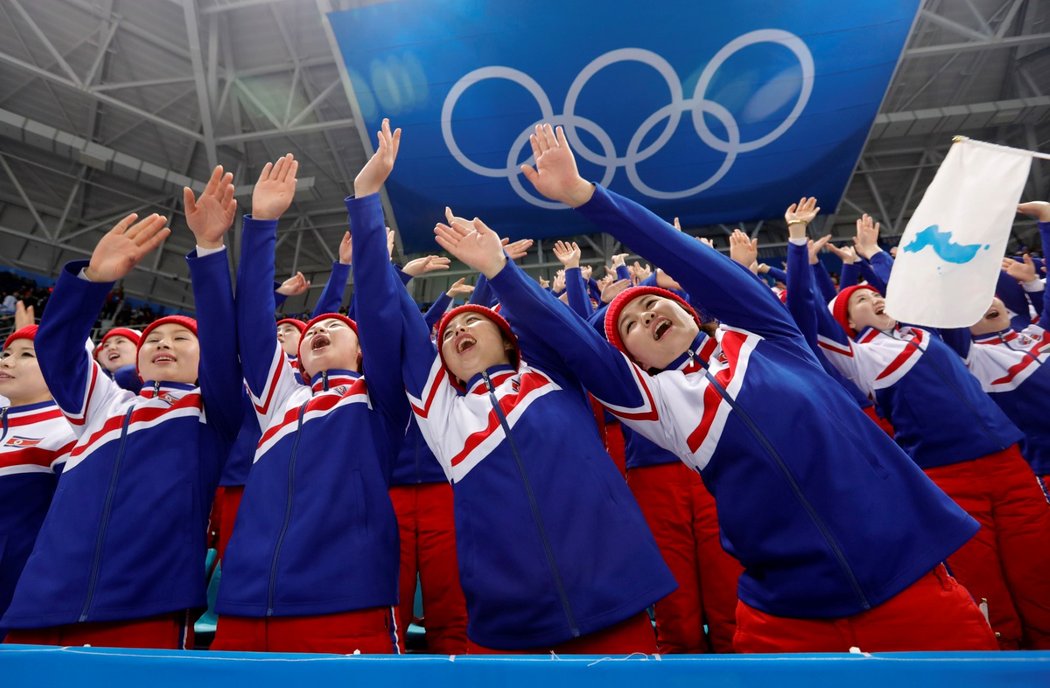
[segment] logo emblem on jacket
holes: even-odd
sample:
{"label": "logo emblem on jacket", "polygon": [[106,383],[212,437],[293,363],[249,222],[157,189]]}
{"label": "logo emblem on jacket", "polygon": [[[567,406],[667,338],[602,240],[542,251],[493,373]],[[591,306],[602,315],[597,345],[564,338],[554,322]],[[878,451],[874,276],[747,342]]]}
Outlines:
{"label": "logo emblem on jacket", "polygon": [[38,445],[42,440],[44,438],[30,438],[18,436],[12,436],[5,443],[6,446],[22,447],[30,447]]}

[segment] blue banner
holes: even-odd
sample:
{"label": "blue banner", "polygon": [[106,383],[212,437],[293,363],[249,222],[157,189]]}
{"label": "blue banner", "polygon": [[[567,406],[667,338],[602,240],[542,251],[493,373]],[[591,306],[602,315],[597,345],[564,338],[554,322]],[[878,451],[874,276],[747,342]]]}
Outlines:
{"label": "blue banner", "polygon": [[572,213],[538,196],[517,168],[532,157],[527,135],[537,121],[564,125],[584,176],[636,200],[668,219],[677,215],[686,226],[780,217],[785,207],[803,195],[817,196],[825,210],[837,206],[890,81],[919,6],[919,0],[812,0],[796,2],[693,0],[655,4],[628,0],[396,0],[329,15],[367,131],[376,132],[384,115],[404,131],[397,167],[387,186],[406,251],[433,250],[432,229],[448,204],[460,215],[481,217],[500,233],[513,238],[563,236],[597,231]]}

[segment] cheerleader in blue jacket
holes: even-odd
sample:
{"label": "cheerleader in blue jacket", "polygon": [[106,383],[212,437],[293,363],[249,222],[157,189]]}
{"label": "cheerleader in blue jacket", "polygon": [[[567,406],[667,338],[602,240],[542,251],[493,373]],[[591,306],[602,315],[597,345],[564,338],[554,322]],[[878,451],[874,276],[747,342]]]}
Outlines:
{"label": "cheerleader in blue jacket", "polygon": [[[335,313],[320,314],[308,323],[298,350],[299,367],[309,386],[297,383],[276,336],[272,285],[276,221],[293,200],[298,163],[289,155],[265,167],[253,194],[253,213],[244,219],[244,246],[238,280],[237,313],[241,356],[248,388],[262,432],[227,552],[216,608],[220,615],[213,649],[365,653],[389,653],[397,650],[393,608],[397,601],[398,542],[396,521],[387,491],[391,464],[403,439],[408,415],[396,360],[397,350],[388,343],[399,331],[401,316],[394,308],[364,320],[360,329],[352,319]],[[354,181],[357,197],[346,201],[355,234],[354,253],[370,251],[366,228],[373,229],[381,251],[386,252],[382,213],[376,192],[389,171],[382,154],[376,154]],[[392,275],[388,259],[373,268]],[[369,268],[353,260],[365,283]],[[358,299],[368,298],[367,289],[358,286]]]}
{"label": "cheerleader in blue jacket", "polygon": [[[896,441],[923,471],[982,526],[976,536],[947,559],[953,573],[975,598],[987,600],[989,619],[1003,649],[1050,647],[1050,579],[1038,572],[1050,569],[1050,509],[1018,447],[1023,435],[985,391],[946,342],[962,340],[964,347],[971,334],[964,329],[941,332],[898,324],[885,310],[883,295],[867,284],[843,288],[827,308],[818,306],[805,326],[815,332],[828,361],[873,400],[895,428]],[[858,226],[857,253],[871,259],[872,267],[886,283],[891,263],[878,246],[876,226],[864,220]],[[805,272],[788,270],[790,296],[807,291],[809,285],[795,285]],[[803,253],[805,237],[794,237],[789,245],[789,262]],[[791,231],[804,233],[804,226],[794,225]]]}
{"label": "cheerleader in blue jacket", "polygon": [[[404,324],[399,339],[388,338],[386,346],[402,356],[399,366],[418,426],[452,484],[460,578],[466,598],[470,652],[547,652],[606,653],[655,652],[655,642],[646,607],[675,589],[675,584],[627,487],[602,447],[587,398],[573,373],[540,337],[525,336],[520,342],[507,319],[485,306],[469,304],[449,311],[438,325],[436,350],[417,307],[388,269],[355,274],[359,310],[394,311]],[[367,261],[383,264],[381,226],[355,225],[355,247],[367,231],[372,252],[354,258],[355,272]],[[399,138],[385,121],[380,140]],[[563,305],[547,295],[554,307],[575,318]],[[391,309],[389,298],[401,308]],[[366,289],[375,297],[363,298]],[[498,237],[497,251],[504,256]]]}
{"label": "cheerleader in blue jacket", "polygon": [[223,237],[234,217],[232,176],[217,168],[199,202],[185,214],[199,246],[188,258],[199,320],[167,315],[144,330],[136,361],[145,383],[138,396],[120,388],[83,347],[109,290],[169,234],[164,218],[154,214],[137,222],[135,214],[126,217],[101,239],[88,262],[71,262],[60,275],[35,342],[47,384],[77,436],[49,511],[1,625],[12,630],[7,641],[43,644],[178,648],[188,643],[189,610],[205,607],[204,557],[207,517],[222,465],[239,424],[240,376],[233,327],[233,298]]}
{"label": "cheerleader in blue jacket", "polygon": [[438,228],[438,243],[485,275],[505,306],[521,316],[524,326],[543,333],[559,356],[606,407],[636,431],[672,451],[699,472],[717,502],[724,547],[745,566],[740,581],[735,646],[738,651],[843,651],[854,645],[864,650],[993,649],[994,639],[975,604],[938,563],[972,536],[977,526],[918,470],[823,371],[784,307],[768,289],[730,259],[676,231],[642,207],[581,179],[563,133],[546,125],[531,137],[537,168],[523,168],[541,195],[567,204],[668,272],[722,324],[719,334],[724,360],[704,360],[696,354],[706,339],[687,304],[670,293],[647,287],[624,292],[611,303],[606,314],[607,341],[545,297],[531,280],[493,248],[493,233],[479,221]]}
{"label": "cheerleader in blue jacket", "polygon": [[[32,324],[19,328],[6,338],[0,354],[0,391],[9,402],[0,404],[0,617],[6,609],[51,501],[59,474],[75,442],[71,428],[52,398],[39,367],[33,342],[39,327]],[[0,629],[0,642],[4,634]]]}

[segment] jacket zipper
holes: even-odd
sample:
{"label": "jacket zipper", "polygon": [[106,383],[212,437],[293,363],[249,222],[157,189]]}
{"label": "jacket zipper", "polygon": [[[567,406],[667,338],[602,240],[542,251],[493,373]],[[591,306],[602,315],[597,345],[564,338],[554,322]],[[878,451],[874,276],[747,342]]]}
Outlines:
{"label": "jacket zipper", "polygon": [[2,432],[0,432],[0,440],[5,439],[8,431],[8,421],[7,416],[9,407],[4,406],[6,407],[0,408],[0,425],[2,425]]}
{"label": "jacket zipper", "polygon": [[[290,522],[293,503],[295,466],[305,412],[308,402],[305,402],[299,409],[298,421],[295,439],[289,461],[288,474],[288,487],[284,520],[275,547],[271,566],[266,617],[274,616],[274,604],[277,570],[281,550]],[[327,376],[324,383],[327,384]]]}
{"label": "jacket zipper", "polygon": [[759,442],[786,478],[794,494],[822,535],[865,610],[870,609],[871,605],[837,541],[816,510],[805,496],[795,478],[782,458],[752,419],[720,383],[710,373],[699,356],[689,349],[688,355],[700,365],[707,380],[715,387],[719,394],[739,416],[751,433]]}
{"label": "jacket zipper", "polygon": [[96,541],[95,551],[87,595],[79,619],[80,623],[88,620],[88,612],[92,603],[101,567],[101,555],[110,517],[122,460],[125,453],[127,432],[134,407],[133,405],[125,415],[122,425],[120,443],[117,456],[114,462],[101,520]]}
{"label": "jacket zipper", "polygon": [[526,472],[525,467],[512,436],[509,425],[495,395],[495,389],[487,372],[481,372],[482,377],[486,384],[490,401],[502,427],[522,478],[529,504],[544,548],[545,556],[553,577],[556,589],[573,637],[577,639],[581,634],[572,611],[564,585],[557,566],[552,548],[543,523],[539,507]]}

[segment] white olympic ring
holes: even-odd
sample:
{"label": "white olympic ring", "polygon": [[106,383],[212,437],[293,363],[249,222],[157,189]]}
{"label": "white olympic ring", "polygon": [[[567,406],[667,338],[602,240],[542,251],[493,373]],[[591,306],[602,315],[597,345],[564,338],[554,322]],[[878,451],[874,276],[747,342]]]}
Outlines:
{"label": "white olympic ring", "polygon": [[[455,159],[468,170],[486,177],[506,177],[517,194],[532,205],[559,210],[563,205],[538,198],[525,188],[519,177],[519,163],[532,163],[532,155],[520,162],[519,153],[526,145],[535,125],[541,123],[563,126],[568,141],[581,158],[605,168],[600,184],[607,187],[622,166],[630,182],[638,192],[657,199],[676,199],[691,196],[712,187],[728,173],[739,154],[757,150],[773,142],[790,129],[806,107],[812,92],[815,73],[814,60],[807,46],[797,35],[779,29],[762,29],[743,34],[726,44],[715,54],[702,71],[691,98],[685,99],[677,73],[666,60],[652,51],[635,48],[624,48],[604,53],[583,68],[569,88],[561,115],[555,115],[549,98],[537,81],[522,71],[502,66],[483,67],[470,72],[458,80],[446,96],[441,113],[441,131],[446,144]],[[719,103],[707,99],[707,91],[716,73],[730,57],[744,48],[761,43],[774,43],[789,49],[795,56],[801,68],[798,97],[791,111],[780,125],[760,138],[742,142],[738,124],[732,113]],[[505,168],[487,167],[472,160],[458,147],[452,131],[453,112],[459,99],[471,86],[488,79],[503,79],[519,85],[532,95],[539,107],[539,118],[523,130],[509,150]],[[586,83],[599,71],[618,62],[637,62],[653,68],[666,81],[671,101],[646,118],[631,137],[624,155],[618,156],[615,143],[605,130],[592,120],[575,113],[577,102]],[[663,191],[652,188],[640,178],[637,166],[658,153],[676,133],[682,114],[690,112],[694,130],[704,144],[727,155],[720,167],[704,181],[688,189],[677,191]],[[602,149],[601,154],[588,148],[579,136],[577,129],[585,130],[596,139]],[[725,140],[715,136],[705,121],[705,113],[714,117],[725,130]],[[642,150],[642,143],[652,130],[665,119],[667,124],[657,137]]]}

